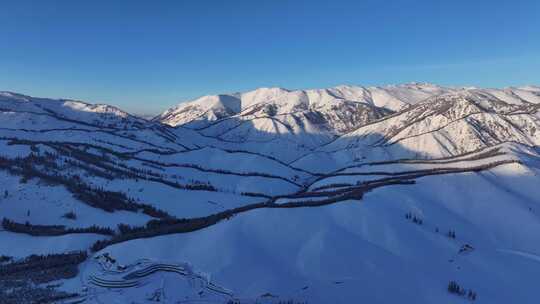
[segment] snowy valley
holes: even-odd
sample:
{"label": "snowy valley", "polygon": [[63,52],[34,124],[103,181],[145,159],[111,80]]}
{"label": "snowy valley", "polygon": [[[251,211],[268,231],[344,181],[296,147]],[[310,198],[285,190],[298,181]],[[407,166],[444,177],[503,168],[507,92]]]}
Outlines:
{"label": "snowy valley", "polygon": [[311,303],[537,303],[540,266],[540,87],[530,86],[493,89],[470,87],[444,87],[423,82],[379,87],[341,86],[326,89],[292,90],[280,88],[262,88],[247,92],[207,96],[179,104],[148,121],[111,106],[89,104],[79,101],[40,98],[0,91],[0,213],[3,219],[0,234],[0,303]]}

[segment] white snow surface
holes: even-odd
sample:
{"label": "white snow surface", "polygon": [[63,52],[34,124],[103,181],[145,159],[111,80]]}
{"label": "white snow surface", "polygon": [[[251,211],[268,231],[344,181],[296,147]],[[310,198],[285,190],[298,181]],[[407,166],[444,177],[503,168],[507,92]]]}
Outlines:
{"label": "white snow surface", "polygon": [[[140,210],[103,210],[78,196],[72,184],[49,179],[57,174],[99,190],[123,193],[134,202],[161,210],[174,218],[193,219],[252,204],[266,203],[263,207],[234,215],[218,223],[196,231],[135,239],[114,244],[94,253],[81,265],[78,277],[60,281],[62,290],[80,293],[86,303],[153,303],[151,298],[162,297],[166,303],[186,302],[227,303],[230,299],[245,303],[377,303],[453,303],[469,301],[446,290],[450,280],[477,292],[477,303],[538,303],[536,280],[540,271],[540,87],[532,85],[499,89],[470,87],[450,88],[424,82],[380,87],[338,86],[333,88],[301,90],[262,88],[247,92],[206,96],[184,103],[148,121],[108,105],[94,105],[74,100],[37,98],[10,92],[0,92],[0,215],[9,220],[36,225],[62,225],[69,228],[82,228],[94,225],[115,229],[119,223],[138,227],[158,218]],[[20,259],[30,255],[86,250],[95,242],[111,237],[88,233],[57,236],[34,236],[2,230],[0,234],[0,254]],[[340,192],[375,184],[384,179],[402,183],[379,186],[355,197],[348,197],[324,206],[297,208],[276,208],[295,204],[314,203],[336,198]],[[190,272],[155,270],[132,282],[123,275],[150,267],[174,267]],[[105,270],[99,264],[105,252],[118,261]],[[113,280],[120,288],[98,287],[95,280]],[[41,173],[28,177],[28,167]],[[414,223],[406,214],[422,220],[422,224]],[[67,212],[76,213],[77,219],[65,218]],[[456,238],[448,237],[448,231],[455,231]],[[118,265],[128,267],[119,274]],[[466,244],[472,248],[459,252]],[[411,177],[416,171],[426,174]]]}

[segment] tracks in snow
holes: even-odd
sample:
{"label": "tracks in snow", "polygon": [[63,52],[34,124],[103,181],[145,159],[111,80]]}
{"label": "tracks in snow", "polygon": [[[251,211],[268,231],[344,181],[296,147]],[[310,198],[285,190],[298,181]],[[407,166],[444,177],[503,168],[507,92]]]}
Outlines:
{"label": "tracks in snow", "polygon": [[[117,278],[111,279],[104,278],[94,274],[88,275],[88,282],[93,285],[98,287],[111,289],[130,288],[142,286],[145,282],[145,279],[153,275],[154,273],[163,272],[175,273],[184,278],[200,282],[204,290],[220,295],[228,297],[232,297],[234,293],[209,281],[206,277],[194,272],[187,267],[175,264],[159,263],[154,263],[141,269],[135,270],[124,274],[124,272],[119,272],[115,273]],[[102,272],[110,275],[112,273],[102,268]]]}

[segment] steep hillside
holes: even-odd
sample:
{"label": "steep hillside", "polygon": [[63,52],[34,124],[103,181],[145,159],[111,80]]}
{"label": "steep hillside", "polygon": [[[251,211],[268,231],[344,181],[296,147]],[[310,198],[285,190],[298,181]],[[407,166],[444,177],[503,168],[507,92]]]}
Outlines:
{"label": "steep hillside", "polygon": [[302,167],[311,166],[315,163],[319,163],[321,158],[328,159],[327,169],[336,169],[356,162],[402,158],[438,158],[458,155],[474,151],[505,142],[516,142],[534,146],[540,144],[540,107],[534,98],[518,103],[508,103],[478,89],[471,89],[435,96],[409,107],[401,111],[360,127],[319,148],[318,150],[299,159],[293,164]]}

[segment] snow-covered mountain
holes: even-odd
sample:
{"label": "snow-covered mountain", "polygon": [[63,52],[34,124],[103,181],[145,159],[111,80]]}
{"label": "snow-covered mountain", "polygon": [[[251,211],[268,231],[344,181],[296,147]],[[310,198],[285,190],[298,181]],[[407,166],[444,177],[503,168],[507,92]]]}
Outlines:
{"label": "snow-covered mountain", "polygon": [[540,269],[540,86],[494,89],[469,87],[449,88],[422,82],[382,87],[340,86],[326,89],[296,90],[262,88],[248,92],[207,96],[181,104],[151,120],[141,119],[109,105],[93,105],[78,101],[38,98],[0,91],[0,213],[3,219],[0,235],[0,302],[12,303],[52,302],[63,303],[175,303],[179,302],[236,303],[394,303],[400,301],[415,303],[453,303],[471,301],[482,303],[537,303],[536,279]]}
{"label": "snow-covered mountain", "polygon": [[334,133],[343,134],[351,129],[430,97],[454,90],[434,85],[413,83],[398,86],[378,87],[341,86],[327,89],[297,90],[290,90],[279,88],[261,88],[249,92],[207,96],[183,103],[159,115],[155,120],[173,126],[182,126],[194,129],[203,129],[221,120],[234,118],[241,119],[251,119],[263,117],[268,117],[280,120],[286,120],[288,116],[293,116],[298,125],[306,121],[319,125],[324,129]]}
{"label": "snow-covered mountain", "polygon": [[153,119],[181,129],[192,129],[205,136],[236,145],[253,152],[262,153],[288,161],[292,161],[310,153],[339,151],[346,147],[359,146],[368,153],[374,149],[364,149],[365,145],[372,146],[374,141],[388,145],[401,141],[415,153],[435,157],[455,155],[504,141],[516,141],[528,144],[538,143],[537,124],[537,112],[540,101],[539,89],[533,86],[518,88],[495,89],[465,88],[450,88],[424,83],[413,83],[383,87],[338,86],[334,88],[295,91],[277,88],[263,88],[248,92],[203,97],[180,105]]}

